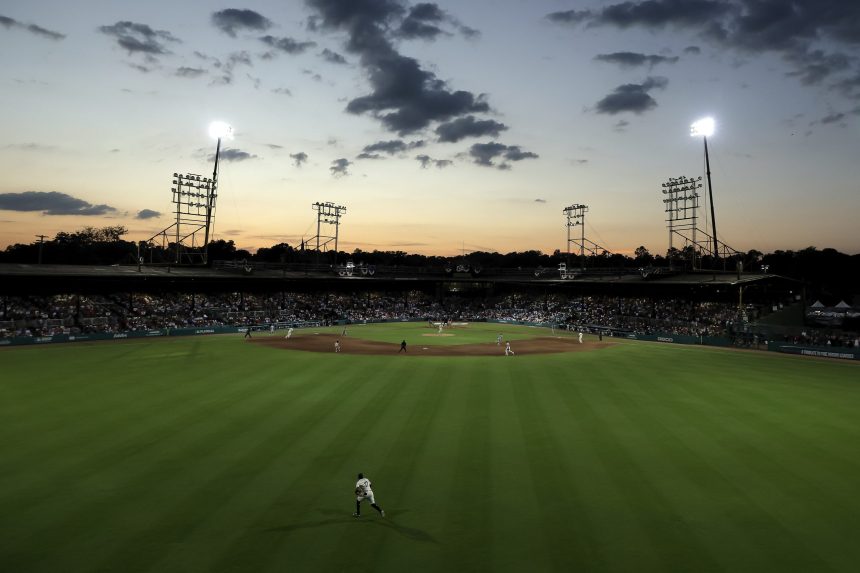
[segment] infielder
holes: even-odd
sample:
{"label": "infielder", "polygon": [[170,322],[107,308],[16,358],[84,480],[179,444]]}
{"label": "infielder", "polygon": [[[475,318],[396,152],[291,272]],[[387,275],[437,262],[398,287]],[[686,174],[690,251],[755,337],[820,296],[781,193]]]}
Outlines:
{"label": "infielder", "polygon": [[338,353],[341,351],[341,348],[339,340],[336,340],[334,343],[334,350],[337,354]]}
{"label": "infielder", "polygon": [[506,356],[515,354],[511,348],[510,342],[506,340],[505,353]]}
{"label": "infielder", "polygon": [[291,338],[292,332],[293,334],[293,327],[290,327],[287,332],[286,336],[284,337],[287,339]]}
{"label": "infielder", "polygon": [[583,333],[584,332],[580,331],[578,333],[578,341],[581,345],[583,342]]}
{"label": "infielder", "polygon": [[501,345],[502,339],[503,337],[501,333],[497,336],[497,345]]}
{"label": "infielder", "polygon": [[442,334],[443,328],[443,324],[444,323],[440,322],[438,328],[438,333],[436,334]]}
{"label": "infielder", "polygon": [[376,504],[373,492],[371,488],[371,483],[369,479],[365,478],[362,473],[358,473],[358,479],[355,485],[356,505],[356,512],[352,515],[359,518],[361,514],[360,505],[361,501],[368,500],[373,508],[379,512],[382,517],[386,516],[384,510]]}

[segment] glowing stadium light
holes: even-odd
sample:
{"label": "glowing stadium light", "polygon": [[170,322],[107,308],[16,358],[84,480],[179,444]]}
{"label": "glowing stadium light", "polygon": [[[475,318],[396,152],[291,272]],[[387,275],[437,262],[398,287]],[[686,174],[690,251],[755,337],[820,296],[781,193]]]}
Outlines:
{"label": "glowing stadium light", "polygon": [[219,140],[223,138],[228,139],[233,139],[233,127],[225,122],[221,121],[213,121],[209,127],[209,134],[211,137]]}
{"label": "glowing stadium light", "polygon": [[707,137],[712,136],[715,130],[715,123],[714,119],[710,117],[706,117],[695,122],[691,125],[691,136],[702,136]]}

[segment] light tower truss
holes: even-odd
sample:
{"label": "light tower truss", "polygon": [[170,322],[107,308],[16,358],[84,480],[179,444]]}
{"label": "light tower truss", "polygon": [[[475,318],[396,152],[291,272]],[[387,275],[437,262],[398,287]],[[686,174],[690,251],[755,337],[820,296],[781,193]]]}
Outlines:
{"label": "light tower truss", "polygon": [[715,241],[712,235],[698,227],[698,219],[700,204],[700,197],[698,190],[702,188],[702,177],[689,178],[684,175],[677,178],[670,178],[662,184],[662,193],[666,196],[663,200],[669,237],[669,248],[683,251],[688,247],[693,247],[690,253],[692,268],[698,268],[702,256],[715,256],[714,244],[718,250],[717,256],[723,258],[739,254],[736,250],[719,240]]}
{"label": "light tower truss", "polygon": [[174,254],[174,263],[207,264],[206,248],[214,220],[214,215],[217,196],[216,182],[212,179],[199,175],[174,173],[171,188],[172,202],[175,206],[175,222],[146,241],[150,246],[160,241],[162,249],[166,250],[172,246]]}
{"label": "light tower truss", "polygon": [[[609,250],[585,237],[585,215],[588,210],[588,206],[581,204],[574,204],[563,209],[566,218],[567,236],[567,254],[569,259],[571,252],[571,244],[578,250],[581,270],[585,271],[585,258],[586,254],[590,256],[598,256]],[[572,233],[573,227],[580,227],[579,237],[573,236],[577,233]]]}
{"label": "light tower truss", "polygon": [[[340,219],[347,208],[330,202],[317,202],[312,204],[312,208],[317,212],[317,231],[316,236],[310,238],[305,244],[315,244],[315,250],[319,252],[328,251],[333,242],[333,250],[337,254],[338,244]],[[327,225],[324,229],[323,225]]]}

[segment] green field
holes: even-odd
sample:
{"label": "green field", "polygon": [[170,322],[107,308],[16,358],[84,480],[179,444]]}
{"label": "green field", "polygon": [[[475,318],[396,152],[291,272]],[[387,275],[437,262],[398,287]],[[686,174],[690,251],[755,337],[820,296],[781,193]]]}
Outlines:
{"label": "green field", "polygon": [[[853,364],[762,353],[624,341],[600,351],[538,356],[424,358],[295,352],[245,343],[239,335],[10,348],[0,353],[0,572],[395,571],[856,571],[860,558],[860,416],[860,368]],[[349,335],[418,345],[419,325],[352,326]],[[365,507],[361,519],[353,519],[355,473],[367,473],[386,518]],[[454,331],[457,336],[427,340],[444,344],[494,340],[499,325]],[[547,330],[502,327],[508,338],[547,334]]]}

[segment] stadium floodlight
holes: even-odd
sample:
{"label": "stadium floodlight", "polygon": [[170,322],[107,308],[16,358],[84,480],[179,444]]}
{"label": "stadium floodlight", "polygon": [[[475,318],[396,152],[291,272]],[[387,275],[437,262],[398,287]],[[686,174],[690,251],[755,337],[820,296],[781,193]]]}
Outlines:
{"label": "stadium floodlight", "polygon": [[715,130],[715,123],[714,119],[710,117],[706,117],[695,122],[691,125],[691,136],[700,136],[707,137],[712,136]]}
{"label": "stadium floodlight", "polygon": [[209,136],[215,139],[233,139],[233,127],[227,123],[222,121],[213,121],[209,127]]}
{"label": "stadium floodlight", "polygon": [[708,194],[710,206],[712,224],[713,240],[713,252],[715,266],[719,259],[719,245],[715,217],[709,160],[707,138],[713,134],[715,130],[715,123],[714,119],[710,117],[706,117],[694,122],[691,126],[691,136],[700,136],[703,138],[708,188]]}

